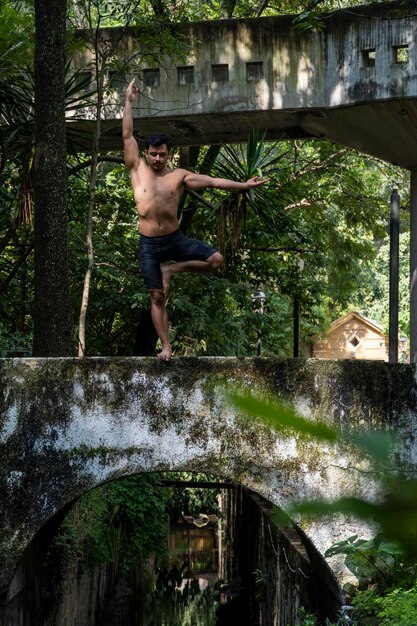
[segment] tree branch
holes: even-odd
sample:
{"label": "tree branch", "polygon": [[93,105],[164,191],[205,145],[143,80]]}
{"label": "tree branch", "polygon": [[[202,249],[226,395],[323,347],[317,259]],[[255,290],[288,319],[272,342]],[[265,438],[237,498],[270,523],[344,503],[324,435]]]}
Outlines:
{"label": "tree branch", "polygon": [[303,199],[299,201],[288,205],[282,210],[287,211],[288,211],[294,208],[297,208],[303,206],[311,206],[311,202],[305,198],[303,198]]}
{"label": "tree branch", "polygon": [[[70,168],[68,172],[69,175],[73,175],[86,168],[91,167],[92,159],[90,159]],[[97,159],[98,162],[110,162],[115,163],[124,164],[124,159],[121,157],[99,156]]]}
{"label": "tree branch", "polygon": [[188,190],[187,193],[203,204],[207,207],[213,210],[217,210],[218,208],[214,205],[209,202],[200,195],[194,191],[192,190]]}
{"label": "tree branch", "polygon": [[269,2],[269,0],[263,0],[256,14],[256,17],[261,17],[261,16],[263,12],[267,7]]}

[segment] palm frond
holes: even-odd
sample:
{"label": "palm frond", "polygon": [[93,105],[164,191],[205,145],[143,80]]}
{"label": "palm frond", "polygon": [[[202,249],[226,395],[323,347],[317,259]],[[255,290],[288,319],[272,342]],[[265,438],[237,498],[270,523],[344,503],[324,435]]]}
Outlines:
{"label": "palm frond", "polygon": [[217,176],[244,182],[253,177],[261,175],[270,178],[269,183],[264,186],[254,188],[248,193],[231,192],[223,201],[220,206],[218,230],[219,246],[224,254],[229,247],[229,256],[233,259],[239,245],[240,236],[244,227],[248,211],[252,211],[262,222],[270,232],[289,231],[291,219],[283,210],[286,205],[291,202],[281,191],[282,185],[281,180],[286,178],[287,164],[285,158],[287,151],[282,152],[277,142],[270,144],[265,142],[266,130],[262,134],[255,128],[249,135],[247,144],[243,146],[222,145],[219,157],[215,165],[214,172]]}

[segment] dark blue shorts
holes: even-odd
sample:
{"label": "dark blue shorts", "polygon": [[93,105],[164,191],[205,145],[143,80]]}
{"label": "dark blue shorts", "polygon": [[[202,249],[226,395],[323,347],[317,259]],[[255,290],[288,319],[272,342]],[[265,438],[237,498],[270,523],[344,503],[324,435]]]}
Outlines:
{"label": "dark blue shorts", "polygon": [[190,239],[179,230],[164,236],[150,237],[140,234],[140,258],[142,274],[146,285],[148,289],[161,289],[163,288],[160,264],[169,261],[175,261],[179,262],[183,261],[198,260],[205,261],[217,250],[210,245],[195,239]]}

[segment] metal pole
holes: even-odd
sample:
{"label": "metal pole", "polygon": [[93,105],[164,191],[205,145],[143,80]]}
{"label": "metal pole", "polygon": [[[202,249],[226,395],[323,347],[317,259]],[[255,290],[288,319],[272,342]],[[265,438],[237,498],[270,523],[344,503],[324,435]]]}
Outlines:
{"label": "metal pole", "polygon": [[300,311],[299,300],[297,296],[294,296],[293,305],[293,357],[297,359],[300,355],[300,350],[299,346],[300,342]]}
{"label": "metal pole", "polygon": [[[264,292],[260,290],[256,290],[251,296],[251,300],[254,306],[256,312],[263,314],[265,309],[264,308],[265,303],[266,299],[266,296]],[[262,348],[262,342],[261,329],[257,328],[257,348],[256,353],[258,357],[261,356]]]}
{"label": "metal pole", "polygon": [[389,294],[389,363],[398,363],[398,330],[399,308],[399,224],[400,220],[399,215],[400,198],[396,189],[393,189],[390,199],[390,261]]}
{"label": "metal pole", "polygon": [[410,363],[417,363],[417,168],[411,169],[410,192]]}

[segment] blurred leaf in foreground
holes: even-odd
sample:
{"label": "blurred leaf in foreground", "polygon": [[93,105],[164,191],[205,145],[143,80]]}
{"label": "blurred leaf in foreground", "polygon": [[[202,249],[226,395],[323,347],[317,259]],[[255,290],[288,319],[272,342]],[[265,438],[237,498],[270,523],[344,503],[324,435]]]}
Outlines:
{"label": "blurred leaf in foreground", "polygon": [[291,408],[276,400],[264,399],[245,393],[233,392],[229,395],[234,406],[250,416],[255,416],[260,418],[266,423],[278,430],[292,429],[295,433],[306,434],[324,441],[336,441],[338,435],[336,431],[323,422],[319,422],[311,421],[300,416]]}
{"label": "blurred leaf in foreground", "polygon": [[[381,532],[387,539],[397,542],[404,551],[404,556],[408,559],[417,559],[417,480],[404,477],[398,469],[389,465],[390,457],[393,446],[393,438],[389,432],[375,431],[350,430],[346,433],[339,432],[323,422],[311,421],[300,416],[292,409],[278,400],[262,399],[246,392],[230,392],[230,398],[235,408],[250,416],[259,418],[265,423],[279,431],[290,431],[294,434],[303,434],[314,438],[319,441],[353,445],[368,455],[375,471],[375,477],[379,476],[382,491],[386,494],[383,500],[379,502],[352,497],[345,497],[334,501],[316,500],[297,503],[287,512],[291,515],[300,514],[326,515],[340,513],[353,515],[361,519],[375,522],[380,526]],[[385,462],[387,469],[381,473],[381,462]]]}

